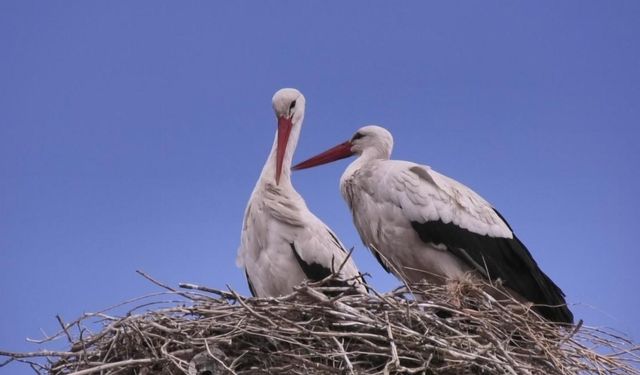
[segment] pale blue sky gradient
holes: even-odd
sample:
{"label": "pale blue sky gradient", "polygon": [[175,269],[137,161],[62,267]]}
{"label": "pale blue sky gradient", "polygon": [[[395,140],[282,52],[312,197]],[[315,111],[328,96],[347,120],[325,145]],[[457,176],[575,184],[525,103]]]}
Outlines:
{"label": "pale blue sky gradient", "polygon": [[[349,2],[246,1],[242,2],[54,2],[4,1],[0,3],[0,297],[0,350],[34,350],[24,339],[56,330],[55,314],[72,318],[157,289],[133,272],[138,268],[169,284],[194,282],[222,288],[227,284],[248,294],[243,273],[234,266],[243,210],[271,146],[276,124],[269,99],[281,87],[298,87],[307,97],[306,119],[295,160],[301,160],[346,139],[363,124],[379,124],[391,130],[397,143],[393,157],[424,163],[474,188],[502,212],[544,270],[564,289],[577,317],[590,325],[613,327],[640,341],[637,315],[640,310],[639,286],[640,178],[640,1],[504,2],[500,1],[402,2],[355,1]],[[383,292],[397,285],[361,244],[338,190],[338,179],[348,162],[294,174],[294,183],[314,212],[335,230],[347,246],[354,246],[358,267],[372,275],[371,284]],[[2,374],[31,373],[25,367],[0,368]]]}

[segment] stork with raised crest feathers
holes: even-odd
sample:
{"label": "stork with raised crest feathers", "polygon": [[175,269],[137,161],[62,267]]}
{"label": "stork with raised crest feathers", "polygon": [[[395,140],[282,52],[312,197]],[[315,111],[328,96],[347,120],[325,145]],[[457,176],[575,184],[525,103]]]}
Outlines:
{"label": "stork with raised crest feathers", "polygon": [[319,219],[309,211],[303,199],[294,188],[291,181],[291,167],[292,157],[297,145],[303,121],[305,108],[305,97],[297,90],[288,88],[277,91],[273,97],[272,102],[278,123],[278,127],[271,151],[246,207],[237,259],[238,266],[244,268],[251,293],[255,296],[262,297],[280,296],[293,292],[293,288],[304,281],[318,281],[334,273],[338,273],[338,278],[354,284],[359,291],[365,293],[366,289],[354,262],[336,235]]}
{"label": "stork with raised crest feathers", "polygon": [[532,302],[536,311],[548,320],[569,323],[573,322],[573,315],[566,305],[564,293],[539,267],[524,244],[516,237],[506,220],[484,199],[468,187],[423,165],[406,161],[390,160],[393,143],[392,135],[384,128],[377,126],[364,126],[350,140],[294,166],[293,170],[308,168],[355,155],[357,159],[348,166],[340,180],[341,193],[352,212],[354,223],[365,245],[370,248],[385,269],[405,281],[416,282],[423,279],[440,284],[462,278],[469,273],[491,280],[499,279],[514,297]]}

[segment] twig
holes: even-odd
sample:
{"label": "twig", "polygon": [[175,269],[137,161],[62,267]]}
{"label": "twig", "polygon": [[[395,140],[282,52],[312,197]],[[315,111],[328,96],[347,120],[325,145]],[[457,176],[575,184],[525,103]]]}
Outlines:
{"label": "twig", "polygon": [[150,358],[146,358],[144,359],[130,359],[117,362],[104,364],[91,368],[71,373],[68,375],[83,375],[90,374],[110,369],[120,367],[125,367],[135,365],[133,366],[138,366],[142,364],[149,364],[158,361]]}

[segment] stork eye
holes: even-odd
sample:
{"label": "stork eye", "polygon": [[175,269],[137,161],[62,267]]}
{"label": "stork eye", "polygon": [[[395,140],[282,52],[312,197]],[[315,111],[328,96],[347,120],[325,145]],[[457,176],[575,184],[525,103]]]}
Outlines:
{"label": "stork eye", "polygon": [[365,135],[359,132],[358,132],[352,137],[351,142],[352,142],[356,140],[364,137]]}
{"label": "stork eye", "polygon": [[290,112],[294,107],[295,109],[296,101],[297,100],[295,100],[293,101],[292,101],[290,105],[289,110]]}

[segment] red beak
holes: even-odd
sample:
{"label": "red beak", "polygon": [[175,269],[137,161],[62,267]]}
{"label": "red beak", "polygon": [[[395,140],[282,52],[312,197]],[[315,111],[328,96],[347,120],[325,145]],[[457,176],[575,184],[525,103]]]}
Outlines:
{"label": "red beak", "polygon": [[278,135],[277,144],[276,167],[276,175],[275,177],[277,186],[279,184],[282,168],[283,161],[290,134],[292,127],[292,123],[291,119],[284,116],[278,117]]}
{"label": "red beak", "polygon": [[352,145],[350,141],[346,141],[324,152],[302,162],[295,165],[292,169],[297,170],[305,169],[343,159],[354,155],[354,152],[351,151]]}

